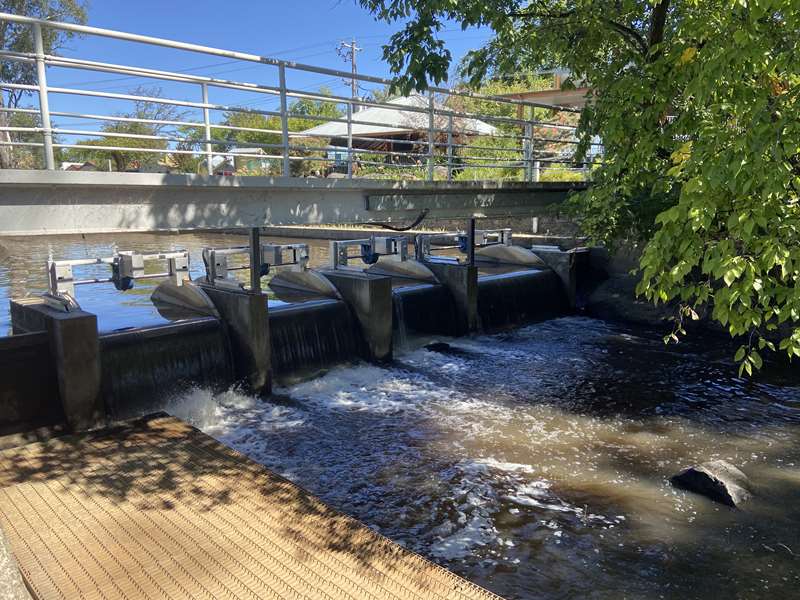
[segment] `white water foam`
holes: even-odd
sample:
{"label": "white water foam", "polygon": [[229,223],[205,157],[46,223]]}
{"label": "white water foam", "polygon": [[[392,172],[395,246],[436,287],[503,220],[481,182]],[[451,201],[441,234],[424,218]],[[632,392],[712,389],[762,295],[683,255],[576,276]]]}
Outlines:
{"label": "white water foam", "polygon": [[[475,367],[469,357],[455,356],[419,349],[404,353],[400,367],[357,366],[334,368],[322,377],[275,391],[293,400],[289,406],[271,404],[233,390],[216,395],[196,389],[171,404],[168,410],[271,469],[307,487],[331,503],[386,531],[413,549],[446,561],[471,560],[502,560],[514,543],[499,528],[497,517],[503,511],[518,518],[539,520],[532,515],[560,513],[589,523],[583,509],[560,500],[537,467],[498,455],[481,455],[487,443],[503,434],[505,425],[513,418],[525,423],[526,436],[547,438],[556,433],[542,430],[546,414],[539,411],[523,416],[493,396],[478,396],[453,384],[465,370]],[[560,534],[558,517],[549,516],[548,535]],[[412,488],[421,491],[416,499],[407,495]],[[370,506],[368,513],[359,514],[362,506]]]}

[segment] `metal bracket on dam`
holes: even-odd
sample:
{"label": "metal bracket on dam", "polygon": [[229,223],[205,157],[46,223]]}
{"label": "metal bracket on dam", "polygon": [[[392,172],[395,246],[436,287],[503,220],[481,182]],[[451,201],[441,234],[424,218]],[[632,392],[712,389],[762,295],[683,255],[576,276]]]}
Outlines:
{"label": "metal bracket on dam", "polygon": [[570,193],[586,189],[586,183],[467,181],[461,182],[388,181],[299,178],[238,177],[162,174],[2,170],[0,174],[0,236],[244,228],[274,225],[357,223],[394,223],[412,221],[424,212],[427,217],[452,218],[470,218],[537,215],[544,207],[563,202]]}

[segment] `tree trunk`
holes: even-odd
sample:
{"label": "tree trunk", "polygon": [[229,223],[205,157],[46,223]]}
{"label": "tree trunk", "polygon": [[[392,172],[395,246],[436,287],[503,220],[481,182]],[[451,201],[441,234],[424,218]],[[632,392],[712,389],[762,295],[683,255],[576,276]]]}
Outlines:
{"label": "tree trunk", "polygon": [[665,29],[667,14],[671,0],[660,0],[654,7],[651,15],[651,19],[648,45],[652,53],[653,47],[663,41]]}

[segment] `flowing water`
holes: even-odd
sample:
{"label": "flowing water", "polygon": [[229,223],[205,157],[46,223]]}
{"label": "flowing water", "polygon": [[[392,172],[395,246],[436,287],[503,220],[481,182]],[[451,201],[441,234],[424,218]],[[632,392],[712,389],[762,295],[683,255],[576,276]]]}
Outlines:
{"label": "flowing water", "polygon": [[[361,364],[333,368],[320,377],[284,388],[266,402],[231,391],[216,395],[204,389],[189,390],[169,403],[168,409],[400,543],[508,598],[800,598],[800,376],[769,366],[754,383],[737,378],[730,345],[708,338],[666,349],[658,332],[632,329],[584,318],[568,316],[505,333],[450,340],[446,353],[429,351],[409,332],[393,363],[383,367]],[[44,260],[110,254],[115,242],[120,249],[154,250],[189,248],[198,275],[200,247],[242,245],[246,238],[216,234],[174,236],[133,234],[1,241],[0,260],[0,335],[9,328],[6,299],[42,291],[46,285]],[[758,495],[740,511],[671,488],[667,478],[684,466],[717,458],[728,460],[747,472]],[[86,309],[98,314],[101,330],[164,322],[148,299],[153,283],[138,282],[135,290],[122,294],[109,285],[78,288],[78,299]],[[411,293],[398,309],[409,322],[420,318]],[[311,243],[312,263],[326,261],[327,242]]]}
{"label": "flowing water", "polygon": [[[218,396],[197,389],[172,403],[168,408],[217,438],[298,483],[387,536],[507,598],[800,598],[800,389],[797,378],[773,368],[756,383],[738,379],[728,348],[715,343],[668,350],[655,332],[632,330],[588,318],[566,317],[533,325],[510,333],[453,340],[447,354],[411,348],[386,367],[358,365],[333,369],[322,377],[283,389],[270,401],[255,400],[232,391]],[[689,464],[722,458],[745,470],[758,494],[743,510],[734,510],[671,487],[667,477]]]}

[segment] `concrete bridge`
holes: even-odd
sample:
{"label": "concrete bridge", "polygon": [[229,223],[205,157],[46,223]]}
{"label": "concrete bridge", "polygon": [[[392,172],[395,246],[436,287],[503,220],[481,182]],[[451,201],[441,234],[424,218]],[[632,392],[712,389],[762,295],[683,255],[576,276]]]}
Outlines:
{"label": "concrete bridge", "polygon": [[357,179],[276,178],[89,172],[0,170],[0,236],[23,235],[242,228],[276,225],[359,223],[408,223],[423,214],[431,218],[470,218],[536,215],[546,206],[563,202],[570,193],[587,188],[585,183],[384,181]]}

